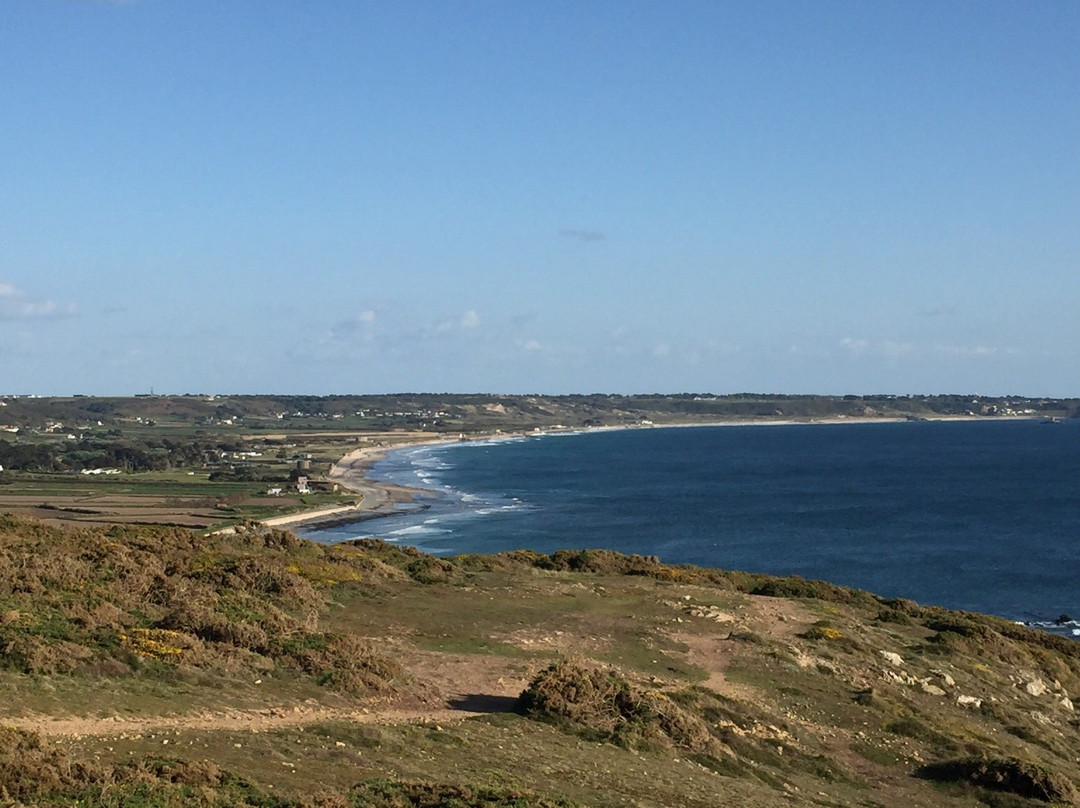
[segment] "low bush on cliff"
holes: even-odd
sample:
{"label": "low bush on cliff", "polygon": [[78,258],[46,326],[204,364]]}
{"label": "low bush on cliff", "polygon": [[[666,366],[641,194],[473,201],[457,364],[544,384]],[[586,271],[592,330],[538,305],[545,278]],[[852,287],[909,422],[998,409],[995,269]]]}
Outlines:
{"label": "low bush on cliff", "polygon": [[1059,773],[1053,772],[1039,765],[1014,758],[993,758],[973,757],[924,765],[918,771],[919,777],[942,782],[962,783],[995,791],[1005,792],[1027,798],[1058,804],[1077,805],[1080,797],[1072,782]]}
{"label": "low bush on cliff", "polygon": [[521,710],[528,716],[561,723],[594,738],[630,748],[653,744],[678,747],[701,754],[720,755],[724,749],[701,719],[686,710],[663,693],[638,689],[612,671],[589,667],[575,661],[561,660],[538,674],[519,698]]}
{"label": "low bush on cliff", "polygon": [[345,580],[359,586],[396,572],[358,548],[326,547],[301,540],[287,532],[248,526],[231,535],[204,536],[181,528],[121,527],[86,529],[50,526],[6,516],[0,518],[0,667],[31,674],[121,674],[156,666],[264,671],[276,665],[310,674],[327,686],[352,692],[384,691],[403,676],[401,668],[356,637],[331,635],[319,630],[319,614],[327,605],[327,590]]}

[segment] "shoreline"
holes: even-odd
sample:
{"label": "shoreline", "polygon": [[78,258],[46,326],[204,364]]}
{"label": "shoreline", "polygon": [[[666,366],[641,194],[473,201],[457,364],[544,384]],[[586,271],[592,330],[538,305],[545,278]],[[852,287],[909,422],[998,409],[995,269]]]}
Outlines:
{"label": "shoreline", "polygon": [[903,416],[877,417],[860,416],[795,419],[756,419],[709,422],[645,423],[608,425],[577,428],[503,432],[488,435],[464,436],[428,436],[391,445],[366,446],[351,450],[332,466],[327,477],[345,490],[361,495],[360,501],[353,505],[331,506],[268,518],[260,521],[266,527],[300,527],[312,529],[327,528],[360,523],[401,513],[400,505],[416,502],[416,497],[431,492],[427,489],[408,487],[372,479],[368,476],[373,466],[392,452],[420,447],[472,443],[496,442],[549,435],[574,435],[613,431],[680,428],[865,424],[896,423],[998,421],[1021,421],[1040,420],[1035,416],[936,416],[912,418]]}
{"label": "shoreline", "polygon": [[327,475],[328,480],[338,484],[342,490],[360,495],[360,501],[353,505],[331,506],[268,518],[260,521],[266,527],[329,527],[366,521],[400,512],[397,505],[412,502],[417,495],[423,493],[422,489],[415,489],[370,479],[367,475],[373,465],[392,451],[426,445],[458,442],[457,438],[425,438],[388,446],[366,446],[351,450],[334,463]]}

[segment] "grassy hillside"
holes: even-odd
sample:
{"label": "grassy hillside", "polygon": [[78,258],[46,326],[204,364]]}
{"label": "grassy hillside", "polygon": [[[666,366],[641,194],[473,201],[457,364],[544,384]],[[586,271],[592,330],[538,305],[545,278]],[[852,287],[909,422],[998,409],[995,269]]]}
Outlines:
{"label": "grassy hillside", "polygon": [[226,537],[162,527],[59,527],[8,516],[0,525],[0,802],[25,805],[518,806],[912,805],[935,806],[1079,804],[1080,724],[1068,695],[1080,689],[1080,644],[988,617],[952,612],[816,582],[666,565],[657,559],[594,551],[439,559],[373,540],[328,547],[254,525]]}
{"label": "grassy hillside", "polygon": [[126,432],[153,429],[158,436],[186,435],[200,429],[228,433],[241,429],[263,431],[424,429],[429,431],[479,433],[496,430],[631,424],[647,419],[660,423],[673,422],[775,418],[874,417],[994,415],[1030,415],[1068,417],[1080,414],[1079,399],[1032,398],[1023,396],[989,397],[974,395],[850,395],[684,394],[625,395],[603,394],[550,396],[538,395],[427,394],[302,396],[212,395],[108,397],[0,397],[0,424],[40,430],[62,428],[86,432],[119,428]]}

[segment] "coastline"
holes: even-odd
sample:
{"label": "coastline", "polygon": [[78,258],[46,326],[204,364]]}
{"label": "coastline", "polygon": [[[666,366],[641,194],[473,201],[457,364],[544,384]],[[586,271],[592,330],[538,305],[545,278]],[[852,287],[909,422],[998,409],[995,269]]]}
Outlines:
{"label": "coastline", "polygon": [[416,495],[422,493],[422,489],[414,489],[370,479],[367,475],[373,465],[391,451],[419,446],[458,442],[449,438],[424,438],[387,446],[365,446],[349,451],[330,468],[327,478],[340,486],[342,490],[360,495],[360,500],[354,505],[331,506],[268,518],[260,521],[266,527],[326,527],[365,521],[396,513],[398,504],[411,502]]}
{"label": "coastline", "polygon": [[400,513],[399,505],[413,502],[417,496],[426,493],[425,489],[408,487],[372,479],[369,474],[374,464],[392,452],[426,446],[495,442],[552,434],[570,435],[623,430],[710,427],[874,424],[887,423],[1006,421],[1037,420],[1032,416],[938,416],[913,419],[906,417],[839,417],[826,418],[729,420],[712,422],[644,423],[593,426],[571,429],[539,429],[472,436],[425,436],[389,445],[366,446],[351,450],[331,467],[327,478],[345,490],[361,495],[360,501],[353,505],[330,506],[260,520],[267,527],[287,527],[325,528],[362,522]]}

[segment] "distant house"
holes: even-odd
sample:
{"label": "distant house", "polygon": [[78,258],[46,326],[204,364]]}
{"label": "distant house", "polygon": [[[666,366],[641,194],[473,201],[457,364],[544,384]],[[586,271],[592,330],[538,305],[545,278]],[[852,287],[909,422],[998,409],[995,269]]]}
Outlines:
{"label": "distant house", "polygon": [[268,496],[283,496],[283,489],[280,487],[270,487],[266,492]]}
{"label": "distant house", "polygon": [[303,494],[311,493],[308,483],[308,478],[305,476],[299,476],[296,481],[296,488],[298,493]]}

